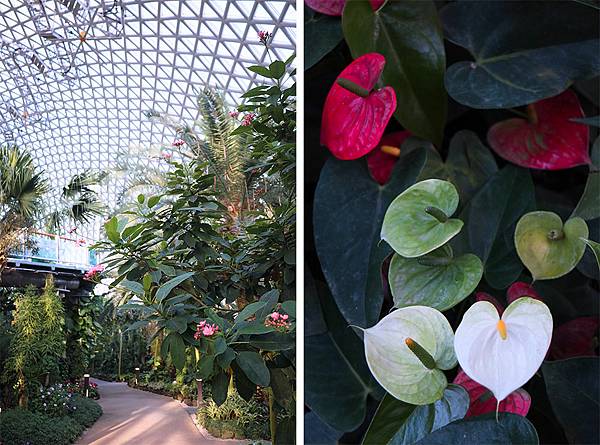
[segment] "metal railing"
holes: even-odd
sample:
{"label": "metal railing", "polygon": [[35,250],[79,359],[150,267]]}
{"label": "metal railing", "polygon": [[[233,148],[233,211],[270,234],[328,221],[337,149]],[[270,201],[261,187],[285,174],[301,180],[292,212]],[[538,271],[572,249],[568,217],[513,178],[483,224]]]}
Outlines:
{"label": "metal railing", "polygon": [[96,252],[89,248],[89,242],[82,239],[75,239],[64,236],[36,231],[22,237],[20,245],[9,253],[9,260],[23,260],[33,262],[45,263],[88,268],[89,267],[97,264]]}

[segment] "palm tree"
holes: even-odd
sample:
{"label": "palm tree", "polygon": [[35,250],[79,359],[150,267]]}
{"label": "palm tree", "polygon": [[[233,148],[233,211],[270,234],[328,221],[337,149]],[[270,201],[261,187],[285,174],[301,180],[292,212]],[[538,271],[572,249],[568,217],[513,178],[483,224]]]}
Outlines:
{"label": "palm tree", "polygon": [[6,266],[8,252],[18,244],[20,236],[32,225],[42,206],[42,199],[48,190],[48,185],[42,174],[33,163],[33,158],[25,151],[14,145],[0,145],[0,271]]}

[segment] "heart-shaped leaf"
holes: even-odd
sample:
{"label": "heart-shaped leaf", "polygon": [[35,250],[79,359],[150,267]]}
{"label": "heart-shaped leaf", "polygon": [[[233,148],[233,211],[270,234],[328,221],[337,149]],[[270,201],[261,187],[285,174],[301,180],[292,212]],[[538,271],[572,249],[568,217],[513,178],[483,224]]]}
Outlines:
{"label": "heart-shaped leaf", "polygon": [[591,317],[580,317],[569,321],[561,325],[555,330],[550,348],[550,357],[555,360],[558,360],[582,356],[593,356],[598,355],[596,351],[598,343],[598,330],[600,326],[600,319],[596,316]]}
{"label": "heart-shaped leaf", "polygon": [[510,413],[500,413],[497,421],[494,414],[487,414],[475,417],[471,417],[456,421],[428,435],[413,445],[433,445],[466,444],[473,445],[477,444],[520,445],[538,445],[539,441],[535,428],[525,417]]}
{"label": "heart-shaped leaf", "polygon": [[425,306],[412,306],[395,310],[371,328],[364,330],[365,355],[372,374],[384,389],[399,400],[416,405],[426,405],[440,399],[448,383],[442,370],[450,369],[456,365],[456,357],[452,346],[454,337],[451,326],[441,312]]}
{"label": "heart-shaped leaf", "polygon": [[421,256],[438,248],[460,232],[464,222],[450,218],[458,208],[459,197],[456,188],[449,182],[436,179],[430,179],[414,184],[393,200],[386,212],[381,231],[381,239],[385,240],[397,253],[404,257],[411,258]]}
{"label": "heart-shaped leaf", "polygon": [[[400,152],[400,148],[405,139],[410,136],[410,132],[406,131],[401,131],[386,135],[383,137],[376,148],[368,154],[367,161],[369,170],[374,180],[382,185],[388,182],[394,166],[399,157]],[[395,152],[395,154],[390,154],[390,152]]]}
{"label": "heart-shaped leaf", "polygon": [[444,246],[421,258],[405,258],[398,255],[394,255],[391,262],[388,276],[395,307],[402,307],[416,305],[424,305],[443,311],[453,307],[473,292],[481,279],[483,272],[483,267],[480,259],[476,255],[468,254],[453,258],[450,246]]}
{"label": "heart-shaped leaf", "polygon": [[311,36],[311,44],[306,46],[304,55],[305,57],[304,69],[307,70],[317,63],[337,46],[343,39],[343,34],[341,26],[341,19],[325,15],[315,14],[310,8],[304,8],[304,29],[306,34]]}
{"label": "heart-shaped leaf", "polygon": [[429,405],[416,406],[402,402],[387,394],[381,402],[370,424],[367,432],[362,441],[362,445],[398,445],[411,444],[419,440],[428,434],[454,421],[464,417],[469,405],[469,397],[467,393],[461,386],[450,384],[445,390],[441,399]]}
{"label": "heart-shaped leaf", "polygon": [[511,393],[525,384],[535,373],[543,361],[550,344],[552,333],[552,316],[547,306],[543,302],[527,297],[516,299],[500,317],[496,309],[490,302],[481,301],[474,304],[466,311],[456,332],[454,344],[457,357],[461,367],[468,376],[491,391],[498,401],[502,401]]}
{"label": "heart-shaped leaf", "polygon": [[445,54],[441,27],[434,2],[426,0],[415,2],[388,1],[382,8],[375,12],[367,0],[354,0],[347,3],[343,13],[342,24],[344,35],[354,57],[373,52],[383,54],[388,62],[383,72],[382,79],[384,84],[393,87],[400,101],[395,116],[402,125],[413,134],[440,145],[446,117],[447,100],[443,82],[445,66]]}
{"label": "heart-shaped leaf", "polygon": [[572,216],[577,216],[582,218],[585,220],[600,218],[600,201],[598,198],[598,192],[600,189],[600,170],[590,171],[588,176],[584,191],[575,209],[572,214]]}
{"label": "heart-shaped leaf", "polygon": [[[371,178],[365,161],[346,162],[333,159],[329,159],[322,170],[315,194],[314,215],[315,244],[324,275],[340,310],[348,322],[364,327],[373,325],[379,317],[383,297],[381,287],[380,268],[384,258],[390,253],[390,249],[383,243],[379,244],[378,229],[381,225],[385,210],[391,201],[415,181],[426,162],[426,153],[421,150],[402,156],[396,165],[389,182],[382,187]],[[343,230],[339,230],[341,221],[345,224]]]}
{"label": "heart-shaped leaf", "polygon": [[[546,1],[526,2],[486,1],[477,4],[476,9],[470,1],[451,2],[442,9],[441,16],[447,38],[454,43],[467,49],[476,60],[458,62],[448,68],[445,78],[446,90],[458,102],[473,108],[506,108],[524,105],[561,93],[576,79],[586,79],[596,76],[600,71],[600,43],[598,36],[599,12],[576,2],[562,2]],[[560,32],[548,32],[548,30],[560,30]]]}
{"label": "heart-shaped leaf", "polygon": [[498,408],[498,412],[508,412],[524,416],[526,416],[531,405],[531,397],[524,389],[520,388],[514,391],[498,404],[496,399],[488,389],[471,379],[464,371],[460,370],[452,383],[460,385],[467,390],[470,400],[469,408],[466,414],[466,417],[476,416],[493,412]]}
{"label": "heart-shaped leaf", "polygon": [[514,237],[516,249],[520,259],[531,273],[534,280],[553,279],[564,275],[570,272],[582,258],[585,248],[585,243],[580,238],[588,238],[588,229],[584,220],[577,217],[569,219],[563,226],[562,220],[555,213],[543,211],[529,212],[521,218],[517,224]]}
{"label": "heart-shaped leaf", "polygon": [[583,357],[544,363],[542,370],[547,391],[553,410],[564,429],[570,444],[596,444],[600,435],[600,431],[598,419],[600,415],[600,381],[598,377],[600,373],[600,359],[596,357]]}
{"label": "heart-shaped leaf", "polygon": [[[378,144],[393,113],[396,108],[396,96],[392,87],[385,87],[380,90],[372,91],[380,76],[386,63],[385,59],[381,54],[369,53],[358,58],[345,68],[339,76],[329,92],[323,108],[321,131],[321,144],[327,147],[337,159],[349,160],[356,159],[368,153]],[[348,87],[348,81],[355,87]],[[353,92],[347,88],[353,88],[357,90]],[[347,82],[343,87],[340,82]]]}
{"label": "heart-shaped leaf", "polygon": [[572,118],[580,117],[584,115],[576,95],[573,91],[568,90],[559,95],[528,105],[527,109],[529,119],[513,118],[497,123],[490,128],[487,136],[489,144],[498,155],[515,164],[529,168],[549,170],[565,169],[590,163],[589,151],[589,127],[572,121]]}

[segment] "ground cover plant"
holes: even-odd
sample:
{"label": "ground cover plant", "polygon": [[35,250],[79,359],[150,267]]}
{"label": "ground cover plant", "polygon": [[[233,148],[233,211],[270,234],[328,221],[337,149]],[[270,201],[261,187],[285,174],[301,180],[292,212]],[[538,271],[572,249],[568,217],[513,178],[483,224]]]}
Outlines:
{"label": "ground cover plant", "polygon": [[414,444],[545,443],[598,443],[598,372],[600,197],[600,144],[597,140],[600,61],[599,10],[592,2],[346,1],[305,0],[306,69],[306,204],[305,433],[306,443]]}

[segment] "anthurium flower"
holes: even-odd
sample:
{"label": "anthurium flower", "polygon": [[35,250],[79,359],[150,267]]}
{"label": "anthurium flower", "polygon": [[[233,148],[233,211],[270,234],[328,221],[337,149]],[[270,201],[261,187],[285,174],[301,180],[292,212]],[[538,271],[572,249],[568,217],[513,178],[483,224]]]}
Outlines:
{"label": "anthurium flower", "polygon": [[494,412],[497,407],[499,412],[507,412],[517,414],[522,416],[526,416],[531,406],[531,397],[523,388],[519,388],[511,393],[503,400],[499,404],[491,392],[486,388],[470,378],[464,371],[460,370],[452,383],[460,385],[468,392],[470,400],[470,404],[465,417],[482,415],[490,412]]}
{"label": "anthurium flower", "polygon": [[580,317],[569,321],[559,326],[555,331],[550,348],[550,357],[556,360],[560,360],[574,357],[587,356],[594,356],[598,355],[597,351],[599,334],[600,320],[596,315],[592,317]]}
{"label": "anthurium flower", "polygon": [[[305,4],[309,6],[312,9],[323,14],[335,16],[341,16],[346,2],[346,0],[305,0]],[[374,11],[378,9],[386,0],[370,0],[372,7]]]}
{"label": "anthurium flower", "polygon": [[588,236],[588,228],[586,223],[582,218],[576,217],[570,219],[563,224],[561,217],[552,212],[543,211],[529,212],[519,220],[515,229],[514,240],[518,256],[531,273],[534,280],[552,279],[560,277],[574,269],[581,259],[584,253],[586,245],[584,241]]}
{"label": "anthurium flower", "polygon": [[370,174],[375,181],[382,185],[386,184],[390,177],[395,164],[400,155],[400,150],[402,143],[412,134],[408,131],[399,131],[383,136],[376,148],[369,153],[367,157],[367,162]]}
{"label": "anthurium flower", "polygon": [[336,158],[344,160],[350,160],[359,158],[371,151],[379,142],[392,115],[396,108],[396,96],[393,88],[388,86],[378,90],[373,90],[383,70],[385,63],[385,58],[379,53],[368,53],[358,58],[342,71],[327,96],[323,110],[321,130],[321,144],[327,147]]}
{"label": "anthurium flower", "polygon": [[577,97],[573,91],[567,90],[559,95],[530,104],[527,108],[528,119],[514,118],[497,123],[491,127],[488,133],[488,141],[492,149],[500,156],[513,163],[524,167],[549,170],[564,169],[591,163],[588,151],[589,139],[589,127],[581,123],[573,122],[573,119],[583,118],[584,114]]}
{"label": "anthurium flower", "polygon": [[455,334],[454,347],[460,366],[470,378],[489,389],[498,401],[502,401],[510,394],[522,386],[533,376],[540,366],[550,345],[552,334],[552,317],[549,309],[543,302],[524,296],[511,303],[500,317],[494,305],[486,301],[475,302],[466,312]]}
{"label": "anthurium flower", "polygon": [[[519,298],[528,297],[541,301],[543,301],[542,297],[539,294],[531,285],[523,282],[515,282],[507,289],[506,296],[507,303],[509,304]],[[477,292],[475,295],[476,301],[486,301],[494,305],[499,315],[503,314],[505,307],[498,299],[485,292]]]}
{"label": "anthurium flower", "polygon": [[410,306],[393,311],[374,326],[364,330],[365,355],[369,367],[374,377],[388,393],[400,400],[415,405],[427,405],[440,399],[448,383],[442,370],[452,369],[457,363],[453,348],[453,334],[451,326],[441,312],[426,306]]}

